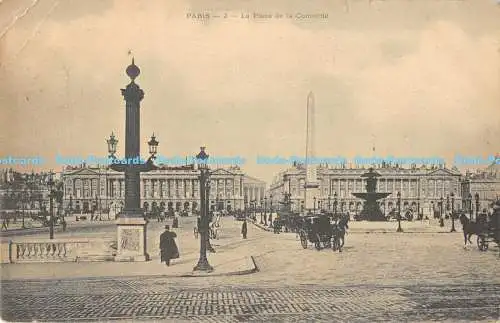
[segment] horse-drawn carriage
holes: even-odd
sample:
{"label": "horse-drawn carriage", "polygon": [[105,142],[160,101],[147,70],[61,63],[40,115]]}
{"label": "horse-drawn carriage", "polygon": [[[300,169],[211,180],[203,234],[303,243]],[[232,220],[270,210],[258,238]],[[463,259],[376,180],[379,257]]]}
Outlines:
{"label": "horse-drawn carriage", "polygon": [[497,202],[497,206],[493,214],[488,218],[486,211],[479,215],[476,221],[470,221],[466,215],[462,214],[460,217],[460,221],[463,227],[465,246],[468,242],[473,243],[469,240],[473,234],[477,234],[477,246],[480,251],[487,251],[489,247],[489,242],[495,242],[500,248],[500,202]]}
{"label": "horse-drawn carriage", "polygon": [[487,221],[485,213],[483,216],[478,219],[478,223],[482,227],[478,230],[477,237],[477,246],[480,251],[487,251],[489,247],[489,242],[496,242],[500,247],[500,225],[498,222],[499,215],[497,214],[491,217],[490,221]]}
{"label": "horse-drawn carriage", "polygon": [[326,215],[309,215],[301,218],[302,220],[302,224],[301,229],[298,230],[298,234],[300,238],[301,244],[304,249],[307,249],[310,241],[318,251],[325,248],[332,248],[332,250],[341,252],[343,241],[341,242],[343,228],[335,223],[333,224],[330,223],[330,217]]}
{"label": "horse-drawn carriage", "polygon": [[277,224],[280,228],[280,232],[282,227],[284,231],[285,232],[291,232],[298,233],[302,226],[302,218],[299,213],[297,213],[286,211],[278,212],[277,217],[278,222]]}

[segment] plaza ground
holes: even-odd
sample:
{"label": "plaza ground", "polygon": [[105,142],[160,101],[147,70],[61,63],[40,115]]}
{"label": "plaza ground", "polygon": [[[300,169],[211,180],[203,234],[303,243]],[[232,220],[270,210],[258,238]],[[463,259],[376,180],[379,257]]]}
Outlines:
{"label": "plaza ground", "polygon": [[[150,222],[148,241],[153,260],[148,263],[91,263],[2,265],[2,285],[3,319],[30,320],[35,318],[52,321],[74,319],[94,320],[115,318],[156,319],[217,322],[255,321],[294,322],[312,321],[319,322],[346,321],[352,322],[448,320],[453,323],[462,320],[500,320],[500,259],[496,247],[492,245],[488,252],[480,252],[475,245],[464,248],[461,226],[457,225],[457,232],[449,234],[450,224],[441,229],[435,222],[401,222],[405,232],[396,234],[397,222],[381,223],[351,222],[343,253],[327,250],[303,249],[296,235],[291,233],[276,235],[249,223],[247,240],[240,238],[241,223],[229,218],[224,218],[220,241],[215,240],[217,253],[208,257],[216,269],[223,264],[214,260],[218,257],[254,257],[259,271],[250,275],[184,278],[169,277],[169,272],[181,267],[184,260],[191,269],[196,263],[200,241],[193,238],[194,218],[181,218],[178,242],[182,257],[171,267],[158,267],[164,274],[163,278],[156,269],[150,272],[143,268],[159,266],[158,238],[165,224]],[[64,233],[70,236],[113,237],[116,228],[104,223],[101,227]],[[71,266],[84,266],[75,275]],[[27,267],[31,265],[31,273],[23,272]],[[28,235],[18,239],[30,239]]]}

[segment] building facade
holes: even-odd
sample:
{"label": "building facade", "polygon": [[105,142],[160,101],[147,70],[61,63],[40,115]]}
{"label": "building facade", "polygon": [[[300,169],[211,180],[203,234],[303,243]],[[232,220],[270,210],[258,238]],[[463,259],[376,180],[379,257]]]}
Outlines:
{"label": "building facade", "polygon": [[[386,215],[397,207],[397,192],[401,193],[401,210],[411,209],[416,212],[431,216],[438,212],[450,211],[452,201],[456,210],[460,209],[462,204],[461,173],[455,168],[451,169],[435,167],[417,167],[405,168],[389,166],[384,166],[374,168],[381,175],[377,182],[377,191],[392,193],[386,198],[379,201],[381,209]],[[347,211],[356,213],[361,211],[363,201],[353,196],[352,192],[366,192],[366,179],[360,176],[367,172],[368,168],[335,168],[324,166],[318,166],[317,171],[320,187],[320,195],[315,201],[315,208],[333,211],[336,205],[337,211]],[[283,199],[284,194],[289,192],[292,203],[292,211],[301,212],[304,208],[304,188],[306,177],[306,168],[301,164],[293,166],[277,175],[270,187],[268,194],[276,204]]]}
{"label": "building facade", "polygon": [[469,197],[472,201],[473,210],[476,210],[476,203],[475,199],[477,193],[479,198],[479,207],[481,212],[483,209],[490,210],[491,204],[500,199],[500,165],[495,163],[488,166],[485,170],[480,170],[475,173],[467,172],[462,181],[462,195],[465,197]]}
{"label": "building facade", "polygon": [[[109,209],[116,213],[124,207],[125,186],[123,173],[116,172],[106,167],[96,167],[82,166],[80,167],[67,167],[62,173],[61,178],[64,183],[64,206],[85,213],[97,208],[103,210]],[[173,167],[162,166],[157,170],[141,173],[141,201],[144,211],[151,211],[154,206],[162,207],[166,210],[183,211],[198,211],[200,198],[199,170],[193,165]],[[211,171],[210,182],[210,209],[215,210],[241,210],[245,207],[244,200],[245,194],[254,194],[258,191],[265,191],[265,183],[245,175],[238,166],[227,168],[219,168]]]}

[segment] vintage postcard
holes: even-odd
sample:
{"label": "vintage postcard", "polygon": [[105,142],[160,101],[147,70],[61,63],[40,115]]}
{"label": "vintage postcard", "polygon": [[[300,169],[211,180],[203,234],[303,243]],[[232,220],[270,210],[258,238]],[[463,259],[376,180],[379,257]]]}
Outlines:
{"label": "vintage postcard", "polygon": [[500,315],[500,2],[491,0],[21,0],[0,0],[0,198],[1,320],[8,322],[128,321],[201,322],[498,322]]}

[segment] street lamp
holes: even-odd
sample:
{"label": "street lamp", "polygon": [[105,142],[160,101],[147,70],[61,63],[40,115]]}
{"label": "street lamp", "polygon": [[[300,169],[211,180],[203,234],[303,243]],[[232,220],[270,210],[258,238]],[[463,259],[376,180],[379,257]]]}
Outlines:
{"label": "street lamp", "polygon": [[467,199],[468,207],[467,205],[470,217],[471,222],[472,221],[473,215],[472,200],[473,198],[471,193],[470,192]]}
{"label": "street lamp", "polygon": [[444,199],[441,195],[440,202],[441,202],[440,205],[440,216],[442,220],[443,217],[443,213],[444,203],[443,205],[444,201]]}
{"label": "street lamp", "polygon": [[337,192],[335,192],[334,195],[334,213],[336,216],[337,212],[337,207],[338,203],[337,198]]}
{"label": "street lamp", "polygon": [[270,201],[270,205],[269,222],[269,227],[272,227],[272,222],[273,206],[273,194],[271,193],[269,197]]}
{"label": "street lamp", "polygon": [[[264,224],[264,220],[264,219],[267,219],[267,197],[266,195],[264,198],[264,212],[263,217],[261,212],[261,220],[260,224]],[[266,224],[267,222],[267,220],[265,222]]]}
{"label": "street lamp", "polygon": [[196,157],[199,163],[200,175],[200,209],[201,213],[200,218],[200,226],[198,230],[200,234],[200,256],[197,264],[193,270],[196,271],[204,271],[209,272],[213,271],[213,267],[209,263],[207,257],[207,251],[209,236],[208,237],[209,227],[207,210],[209,197],[207,193],[209,186],[209,169],[207,163],[206,163],[209,156],[205,152],[205,147],[200,147],[201,151]]}
{"label": "street lamp", "polygon": [[50,239],[54,239],[54,228],[53,209],[53,199],[55,196],[55,192],[53,188],[55,183],[54,183],[52,171],[50,171],[48,179],[47,184],[49,188],[49,218],[49,237]]}
{"label": "street lamp", "polygon": [[329,195],[328,198],[328,210],[331,211],[331,195]]}
{"label": "street lamp", "polygon": [[313,213],[316,213],[316,197],[313,197]]}
{"label": "street lamp", "polygon": [[399,190],[397,193],[397,197],[398,215],[398,225],[397,232],[403,232],[401,225],[401,194]]}
{"label": "street lamp", "polygon": [[475,195],[476,211],[476,216],[475,218],[477,222],[479,211],[480,206],[479,199],[479,193],[476,192]]}
{"label": "street lamp", "polygon": [[22,192],[22,199],[21,197],[22,203],[22,227],[24,230],[25,226],[25,210],[28,199],[28,193],[26,188],[24,188]]}
{"label": "street lamp", "polygon": [[451,213],[452,223],[452,227],[450,231],[451,232],[456,232],[454,221],[455,220],[454,207],[454,196],[455,196],[454,192],[451,192]]}
{"label": "street lamp", "polygon": [[449,216],[448,215],[449,210],[450,212],[450,197],[447,193],[446,198],[446,215],[445,217]]}

